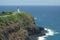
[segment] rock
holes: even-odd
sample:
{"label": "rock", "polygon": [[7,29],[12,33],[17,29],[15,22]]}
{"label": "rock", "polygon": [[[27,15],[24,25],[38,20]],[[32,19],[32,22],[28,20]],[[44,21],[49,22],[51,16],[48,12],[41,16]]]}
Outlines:
{"label": "rock", "polygon": [[[35,23],[34,21],[34,17],[29,14],[26,12],[19,12],[21,13],[17,12],[2,12],[0,15],[0,40],[29,40],[34,37],[31,36],[36,36],[37,38],[37,35],[41,36],[44,34],[45,34],[44,29],[45,28],[40,27],[38,28]],[[39,35],[39,34],[40,34],[41,35]],[[30,39],[30,37],[31,37],[31,38]]]}

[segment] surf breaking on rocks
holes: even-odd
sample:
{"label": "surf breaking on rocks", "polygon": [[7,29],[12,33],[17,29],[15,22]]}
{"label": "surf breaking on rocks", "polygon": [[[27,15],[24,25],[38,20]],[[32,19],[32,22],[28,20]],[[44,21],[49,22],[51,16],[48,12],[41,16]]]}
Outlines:
{"label": "surf breaking on rocks", "polygon": [[[46,37],[50,36],[54,36],[55,34],[59,34],[59,32],[56,32],[50,29],[46,28],[43,28],[49,32],[45,34],[47,35],[38,37],[38,40],[46,40]],[[39,21],[39,18],[37,17],[33,18],[37,21]]]}
{"label": "surf breaking on rocks", "polygon": [[53,30],[46,28],[44,29],[48,31],[48,34],[47,32],[45,36],[38,37],[38,40],[46,40],[46,37],[50,36],[54,36],[55,34],[59,34],[59,32],[54,32]]}

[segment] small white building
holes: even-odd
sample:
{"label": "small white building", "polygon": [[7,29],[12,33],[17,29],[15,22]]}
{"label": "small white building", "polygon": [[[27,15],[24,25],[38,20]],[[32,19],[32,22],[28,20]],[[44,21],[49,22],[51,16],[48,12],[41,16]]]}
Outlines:
{"label": "small white building", "polygon": [[19,8],[18,7],[17,12],[20,12]]}

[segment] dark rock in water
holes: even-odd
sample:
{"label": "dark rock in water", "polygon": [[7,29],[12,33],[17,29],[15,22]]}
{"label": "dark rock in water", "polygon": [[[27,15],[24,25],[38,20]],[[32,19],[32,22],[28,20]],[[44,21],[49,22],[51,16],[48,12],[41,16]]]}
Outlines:
{"label": "dark rock in water", "polygon": [[28,40],[38,40],[38,37],[46,35],[47,31],[43,29],[45,28],[42,27],[37,27],[36,29],[32,28],[27,28],[27,29],[29,36],[27,39]]}
{"label": "dark rock in water", "polygon": [[39,35],[40,36],[45,35],[46,31],[46,30],[43,29],[45,28],[39,27],[35,28],[37,29],[33,28],[28,28],[27,26],[27,30],[30,36],[31,35]]}
{"label": "dark rock in water", "polygon": [[42,27],[36,27],[38,28],[34,29],[27,28],[29,36],[26,40],[38,40],[38,37],[46,35],[47,31],[43,29],[45,28]]}
{"label": "dark rock in water", "polygon": [[37,40],[37,37],[42,36],[46,34],[46,30],[43,30],[45,29],[41,27],[37,27],[34,21],[34,17],[33,17],[29,14],[25,12],[19,12],[21,13],[17,12],[2,12],[0,15],[0,40]]}
{"label": "dark rock in water", "polygon": [[38,40],[38,37],[34,36],[30,36],[25,39],[26,40]]}

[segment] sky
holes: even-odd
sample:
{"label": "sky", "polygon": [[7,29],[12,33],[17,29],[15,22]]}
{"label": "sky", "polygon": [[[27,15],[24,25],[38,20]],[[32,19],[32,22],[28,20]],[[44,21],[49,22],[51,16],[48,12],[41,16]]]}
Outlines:
{"label": "sky", "polygon": [[0,0],[0,5],[59,5],[60,7],[60,0]]}

